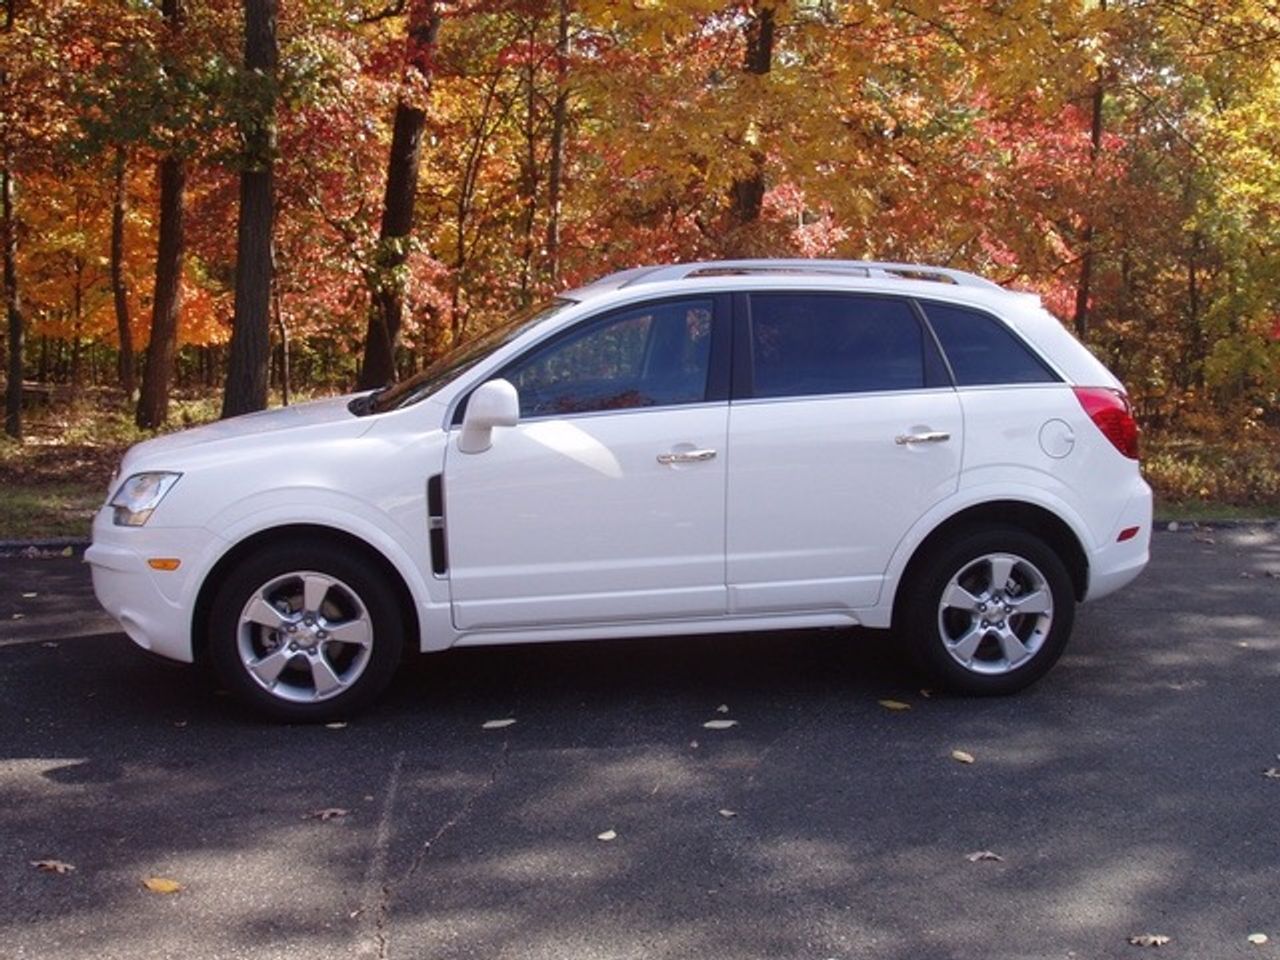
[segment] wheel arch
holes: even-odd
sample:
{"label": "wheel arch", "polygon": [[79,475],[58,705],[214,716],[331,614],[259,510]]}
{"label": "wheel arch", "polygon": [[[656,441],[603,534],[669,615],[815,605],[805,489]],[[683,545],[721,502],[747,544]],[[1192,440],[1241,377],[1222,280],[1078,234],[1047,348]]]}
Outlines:
{"label": "wheel arch", "polygon": [[1070,525],[1054,512],[1041,505],[1019,500],[999,499],[973,504],[951,515],[933,528],[913,550],[897,580],[892,607],[892,620],[895,625],[901,622],[901,608],[907,597],[916,572],[924,561],[939,544],[957,536],[963,531],[993,526],[1012,526],[1029,532],[1041,538],[1059,555],[1070,576],[1077,601],[1084,600],[1089,578],[1088,556],[1080,538]]}
{"label": "wheel arch", "polygon": [[259,530],[232,544],[212,566],[201,582],[193,608],[191,624],[191,642],[194,659],[198,661],[205,657],[208,640],[208,628],[213,599],[228,572],[245,557],[264,544],[283,540],[322,543],[360,554],[384,576],[395,593],[402,616],[415,650],[421,646],[421,627],[417,607],[411,589],[398,569],[384,553],[361,537],[334,527],[312,523],[284,523]]}

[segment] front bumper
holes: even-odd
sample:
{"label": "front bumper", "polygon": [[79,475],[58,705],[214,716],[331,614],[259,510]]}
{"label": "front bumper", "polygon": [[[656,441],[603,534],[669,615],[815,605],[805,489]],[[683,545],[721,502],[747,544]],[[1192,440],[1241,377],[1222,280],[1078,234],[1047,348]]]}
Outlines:
{"label": "front bumper", "polygon": [[[199,585],[221,540],[204,529],[194,528],[115,528],[109,509],[103,509],[95,520],[92,544],[85,553],[85,561],[90,564],[94,589],[99,602],[120,624],[125,633],[143,649],[166,658],[189,663],[193,661],[192,616]],[[158,571],[148,566],[148,559],[160,557],[180,559],[178,570]]]}

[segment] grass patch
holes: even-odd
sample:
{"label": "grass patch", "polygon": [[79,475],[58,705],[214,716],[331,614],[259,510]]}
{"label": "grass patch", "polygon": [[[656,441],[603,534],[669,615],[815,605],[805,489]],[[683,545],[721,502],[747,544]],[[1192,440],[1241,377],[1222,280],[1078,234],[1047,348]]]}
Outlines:
{"label": "grass patch", "polygon": [[1198,500],[1194,501],[1166,503],[1156,502],[1155,517],[1157,524],[1173,521],[1201,521],[1205,522],[1224,521],[1272,520],[1280,517],[1280,503],[1242,505]]}
{"label": "grass patch", "polygon": [[1215,437],[1178,436],[1153,436],[1144,440],[1142,470],[1161,504],[1192,507],[1218,505],[1233,505],[1252,511],[1253,517],[1273,513],[1280,500],[1280,437],[1273,431],[1261,432],[1256,436],[1234,439]]}
{"label": "grass patch", "polygon": [[56,538],[88,538],[93,516],[106,497],[105,487],[96,483],[42,483],[8,483],[0,500],[0,539],[13,540]]}

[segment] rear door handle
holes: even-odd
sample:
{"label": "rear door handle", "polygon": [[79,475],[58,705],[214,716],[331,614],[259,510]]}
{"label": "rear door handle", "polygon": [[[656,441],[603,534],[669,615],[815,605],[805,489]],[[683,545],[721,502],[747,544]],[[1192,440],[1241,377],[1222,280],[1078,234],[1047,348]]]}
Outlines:
{"label": "rear door handle", "polygon": [[899,445],[908,445],[926,443],[936,443],[948,441],[951,437],[950,432],[938,431],[899,435],[895,439],[895,443]]}
{"label": "rear door handle", "polygon": [[657,455],[658,464],[668,465],[709,461],[716,457],[718,451],[711,449],[701,449],[695,450],[665,453]]}

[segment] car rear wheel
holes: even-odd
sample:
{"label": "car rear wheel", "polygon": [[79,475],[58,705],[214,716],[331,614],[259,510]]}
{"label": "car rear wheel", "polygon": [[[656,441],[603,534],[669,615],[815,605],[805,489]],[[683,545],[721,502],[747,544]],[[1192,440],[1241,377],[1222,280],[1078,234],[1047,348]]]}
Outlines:
{"label": "car rear wheel", "polygon": [[915,660],[934,681],[955,692],[980,695],[1008,694],[1022,689],[1042,677],[1060,656],[1072,630],[1075,600],[1070,577],[1058,555],[1039,538],[1017,527],[968,531],[927,558],[903,587],[902,622]]}
{"label": "car rear wheel", "polygon": [[393,589],[356,555],[323,542],[272,546],[242,562],[218,588],[210,615],[209,654],[220,680],[238,697],[274,718],[297,722],[323,721],[355,712],[371,703],[389,682],[401,658],[404,645],[404,622]]}

